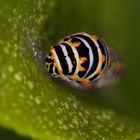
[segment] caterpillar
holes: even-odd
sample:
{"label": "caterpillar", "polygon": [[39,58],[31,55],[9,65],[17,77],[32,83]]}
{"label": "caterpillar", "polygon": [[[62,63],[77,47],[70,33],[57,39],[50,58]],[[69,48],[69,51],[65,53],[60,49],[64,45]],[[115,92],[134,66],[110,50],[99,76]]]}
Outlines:
{"label": "caterpillar", "polygon": [[96,34],[85,32],[79,32],[81,33],[76,33],[66,37],[58,42],[57,44],[51,47],[50,51],[46,56],[44,60],[45,67],[49,74],[56,78],[59,78],[67,81],[73,85],[76,86],[87,87],[85,88],[92,87],[98,87],[96,88],[102,87],[109,86],[114,84],[117,83],[120,78],[123,71],[123,63],[118,53],[112,48],[107,45],[102,38],[98,37]]}

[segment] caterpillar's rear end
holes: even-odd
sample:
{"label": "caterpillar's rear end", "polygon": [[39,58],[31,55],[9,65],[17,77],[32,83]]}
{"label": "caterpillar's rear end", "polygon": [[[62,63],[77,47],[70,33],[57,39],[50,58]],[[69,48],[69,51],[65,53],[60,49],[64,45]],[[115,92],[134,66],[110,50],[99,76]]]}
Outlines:
{"label": "caterpillar's rear end", "polygon": [[124,71],[124,64],[120,56],[117,51],[112,48],[113,47],[108,47],[108,52],[109,56],[108,65],[105,71],[101,73],[103,74],[100,75],[102,75],[100,79],[95,83],[96,87],[103,87],[115,85],[121,78]]}

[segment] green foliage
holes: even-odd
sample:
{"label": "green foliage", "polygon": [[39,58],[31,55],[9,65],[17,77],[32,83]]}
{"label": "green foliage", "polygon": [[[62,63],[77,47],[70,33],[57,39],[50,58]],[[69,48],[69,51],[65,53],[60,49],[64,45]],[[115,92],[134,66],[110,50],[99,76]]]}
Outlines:
{"label": "green foliage", "polygon": [[[0,0],[0,20],[1,24],[0,29],[0,44],[1,48],[0,55],[0,125],[6,128],[10,128],[22,135],[29,136],[34,139],[60,140],[75,140],[79,139],[84,140],[108,139],[123,140],[137,139],[140,138],[140,113],[139,108],[140,104],[139,83],[139,79],[138,74],[140,69],[137,61],[139,57],[139,32],[138,32],[140,21],[138,13],[140,2],[135,3],[129,0],[123,0],[113,1],[109,0],[105,1],[101,0],[97,1],[91,0],[83,1],[85,0],[73,0],[69,1],[61,0],[24,0],[20,1],[16,0]],[[44,69],[41,56],[45,55],[51,45],[66,35],[77,32],[80,31],[86,31],[95,32],[100,35],[104,36],[105,40],[108,40],[108,44],[112,44],[123,56],[126,66],[126,73],[119,85],[111,88],[102,89],[97,91],[82,91],[68,86],[64,83],[53,79],[48,75]]]}

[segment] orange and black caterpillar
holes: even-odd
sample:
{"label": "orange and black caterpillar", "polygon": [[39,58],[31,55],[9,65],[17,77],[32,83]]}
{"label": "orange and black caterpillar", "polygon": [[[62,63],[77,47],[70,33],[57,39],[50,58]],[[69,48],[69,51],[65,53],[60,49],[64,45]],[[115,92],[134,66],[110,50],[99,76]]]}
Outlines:
{"label": "orange and black caterpillar", "polygon": [[76,86],[78,85],[86,87],[102,87],[116,83],[120,78],[121,74],[123,70],[123,64],[117,52],[113,49],[107,46],[107,44],[100,38],[95,34],[85,32],[81,32],[79,33],[73,34],[64,38],[64,39],[58,42],[55,46],[51,47],[50,52],[45,58],[45,66],[48,72],[53,76],[57,78],[60,78],[70,82],[71,83]]}

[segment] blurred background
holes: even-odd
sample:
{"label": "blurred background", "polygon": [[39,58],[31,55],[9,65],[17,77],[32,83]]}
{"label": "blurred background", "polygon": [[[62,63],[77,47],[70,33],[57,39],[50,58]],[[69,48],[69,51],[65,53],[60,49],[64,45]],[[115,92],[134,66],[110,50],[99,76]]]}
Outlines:
{"label": "blurred background", "polygon": [[4,128],[0,128],[0,138],[4,140],[32,140],[30,138],[26,137],[23,136],[23,137],[15,133],[14,131],[5,129]]}
{"label": "blurred background", "polygon": [[[41,7],[46,9],[42,12],[45,20],[42,22],[43,17],[40,17],[40,21],[38,21],[37,27],[33,28],[34,24],[35,18],[30,10],[34,9],[33,5],[31,8],[32,3],[27,0],[26,2],[17,2],[17,0],[8,1],[2,0],[0,2],[0,47],[6,47],[1,45],[3,40],[5,42],[11,38],[12,32],[10,35],[9,29],[11,21],[15,24],[17,23],[17,25],[13,25],[17,30],[17,34],[21,35],[26,44],[31,44],[30,39],[25,35],[34,34],[33,37],[36,40],[40,40],[41,45],[40,50],[44,52],[48,50],[49,46],[64,36],[68,35],[75,32],[84,31],[94,32],[103,37],[107,43],[114,47],[121,55],[124,61],[125,65],[125,72],[120,83],[116,86],[108,89],[101,89],[99,94],[89,95],[94,100],[87,99],[88,97],[82,96],[88,102],[92,104],[93,100],[96,105],[105,108],[114,110],[120,115],[128,117],[137,122],[140,123],[140,78],[139,74],[140,70],[139,60],[140,54],[140,47],[139,43],[140,37],[140,15],[139,17],[140,9],[140,1],[134,0],[119,0],[115,1],[109,0],[75,0],[68,1],[62,0],[49,0],[46,4]],[[14,131],[1,128],[0,129],[0,139],[9,140],[30,140],[30,138],[24,137],[17,135]],[[1,62],[8,59],[0,52],[0,64],[3,69],[5,64]],[[22,24],[24,20],[28,20],[25,30],[21,33]],[[1,79],[0,84],[0,93],[4,83]],[[20,15],[13,11],[18,7]],[[34,12],[37,18],[40,13]],[[39,4],[34,0],[34,6]],[[39,28],[39,34],[36,28]],[[87,91],[85,92],[89,93],[92,91]],[[50,18],[46,17],[50,15]],[[29,12],[26,14],[27,10]],[[51,4],[48,6],[47,4]],[[24,46],[22,49],[24,50]]]}

